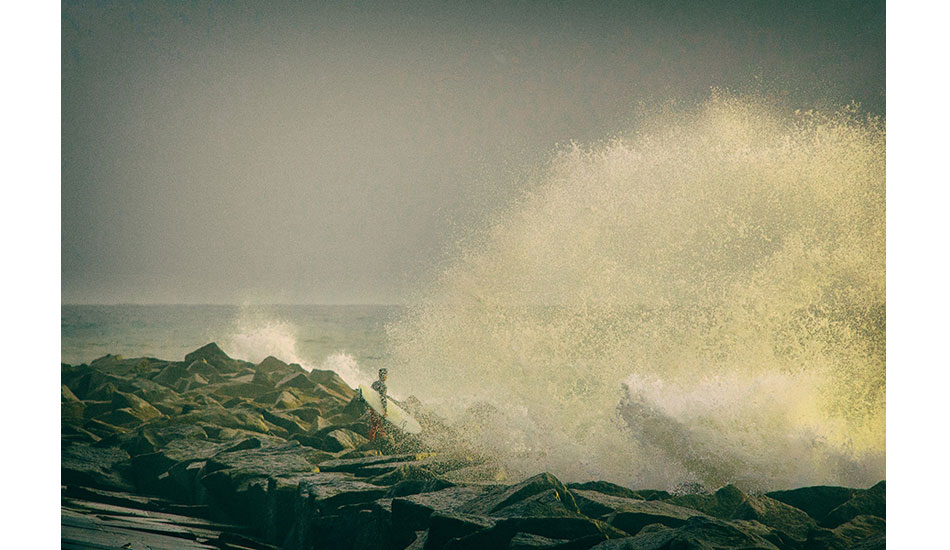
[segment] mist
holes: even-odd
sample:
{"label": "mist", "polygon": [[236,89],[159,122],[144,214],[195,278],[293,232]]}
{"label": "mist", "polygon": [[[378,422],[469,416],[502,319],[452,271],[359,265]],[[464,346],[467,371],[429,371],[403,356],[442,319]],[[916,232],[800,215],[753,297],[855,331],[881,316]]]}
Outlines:
{"label": "mist", "polygon": [[765,93],[786,102],[788,108],[840,107],[855,100],[869,113],[884,114],[884,2],[786,3],[607,3],[594,9],[585,3],[418,3],[396,10],[383,3],[81,3],[65,2],[62,9],[62,299],[64,303],[399,303],[449,259],[461,236],[521,193],[526,176],[571,143],[602,142],[635,127],[638,111],[669,102],[692,104],[707,100],[712,88]]}

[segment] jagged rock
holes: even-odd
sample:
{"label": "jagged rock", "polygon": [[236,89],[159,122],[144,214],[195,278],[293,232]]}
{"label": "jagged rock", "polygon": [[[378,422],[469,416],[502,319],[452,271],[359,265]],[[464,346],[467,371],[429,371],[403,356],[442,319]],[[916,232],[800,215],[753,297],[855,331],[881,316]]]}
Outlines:
{"label": "jagged rock", "polygon": [[111,436],[119,435],[127,433],[128,429],[104,422],[98,419],[92,419],[83,424],[82,428],[102,438],[107,438]]}
{"label": "jagged rock", "polygon": [[310,380],[304,372],[296,372],[287,375],[275,384],[276,388],[280,389],[289,388],[296,388],[308,392],[312,392],[316,385],[315,383]]}
{"label": "jagged rock", "polygon": [[187,364],[174,362],[176,363],[170,363],[160,370],[151,380],[155,382],[173,389],[180,379],[188,377]]}
{"label": "jagged rock", "polygon": [[296,417],[310,425],[313,430],[322,430],[330,425],[326,418],[322,417],[319,409],[309,406],[303,406],[301,407],[287,410],[286,412]]}
{"label": "jagged rock", "polygon": [[817,527],[817,523],[802,510],[765,496],[747,495],[733,485],[726,485],[711,495],[687,495],[666,499],[668,503],[697,510],[714,517],[727,520],[755,520],[765,525],[781,531],[798,540],[805,540],[811,530]]}
{"label": "jagged rock", "polygon": [[202,359],[193,361],[186,367],[186,373],[198,375],[207,380],[214,382],[220,382],[224,380],[222,369],[208,362],[204,359]]}
{"label": "jagged rock", "polygon": [[357,392],[352,388],[335,372],[331,370],[312,369],[307,375],[312,382],[321,386],[326,390],[343,398],[345,403],[357,396]]}
{"label": "jagged rock", "polygon": [[591,499],[597,494],[601,503],[610,502],[610,504],[616,510],[600,518],[613,526],[632,535],[636,535],[645,526],[656,523],[671,527],[678,527],[682,525],[690,518],[696,516],[704,516],[704,514],[695,510],[658,501],[643,501],[613,497],[592,492],[588,492],[585,497]]}
{"label": "jagged rock", "polygon": [[484,530],[494,526],[497,520],[482,516],[470,515],[452,512],[437,511],[431,514],[428,519],[429,530],[425,547],[427,550],[445,548],[449,542]]}
{"label": "jagged rock", "polygon": [[65,384],[61,384],[61,422],[64,424],[81,425],[85,419],[84,414],[86,406]]}
{"label": "jagged rock", "polygon": [[568,483],[567,487],[572,490],[576,489],[580,490],[595,491],[603,494],[625,498],[645,500],[662,500],[673,496],[666,491],[658,490],[635,490],[604,481],[590,481],[583,483]]}
{"label": "jagged rock", "polygon": [[262,409],[261,414],[266,421],[283,429],[289,434],[305,434],[308,430],[308,426],[295,418],[289,415],[274,411],[274,412]]}
{"label": "jagged rock", "polygon": [[219,368],[219,370],[230,371],[236,371],[240,363],[230,357],[213,342],[185,355],[184,362],[190,364],[202,360]]}
{"label": "jagged rock", "polygon": [[459,507],[459,511],[468,514],[501,517],[527,516],[552,517],[565,517],[581,515],[571,493],[559,480],[549,473],[542,473],[511,486],[495,488]]}
{"label": "jagged rock", "polygon": [[879,517],[867,515],[860,515],[847,522],[838,526],[832,530],[820,528],[811,532],[805,545],[805,549],[842,550],[847,550],[858,548],[863,550],[878,549],[884,550],[886,543],[886,521]]}
{"label": "jagged rock", "polygon": [[63,442],[74,443],[80,443],[91,444],[99,442],[102,438],[76,425],[74,425],[63,423],[61,426],[61,437]]}
{"label": "jagged rock", "polygon": [[886,485],[884,480],[866,490],[857,491],[853,497],[832,510],[819,522],[823,527],[834,528],[860,515],[868,515],[886,518]]}
{"label": "jagged rock", "polygon": [[817,521],[824,519],[831,511],[852,498],[858,490],[849,488],[832,486],[814,486],[789,490],[768,492],[766,496],[805,511],[811,517]]}
{"label": "jagged rock", "polygon": [[302,403],[293,392],[286,391],[281,391],[277,396],[273,403],[274,408],[287,410],[299,408],[302,404]]}
{"label": "jagged rock", "polygon": [[144,422],[160,417],[162,413],[145,400],[136,395],[123,392],[117,391],[113,393],[112,404],[113,408],[117,409],[121,409],[125,408],[130,409],[137,418]]}
{"label": "jagged rock", "polygon": [[193,373],[180,379],[172,386],[179,393],[185,393],[200,387],[206,386],[209,384],[209,380],[197,373]]}
{"label": "jagged rock", "polygon": [[465,503],[485,493],[490,488],[474,486],[457,486],[435,491],[422,493],[393,499],[392,504],[393,524],[408,532],[427,530],[429,517],[437,511],[443,511],[450,512],[456,510]]}
{"label": "jagged rock", "polygon": [[61,451],[61,482],[66,485],[74,485],[129,492],[135,490],[128,476],[128,453],[121,449],[113,447],[101,448],[80,444],[72,444],[63,447]]}
{"label": "jagged rock", "polygon": [[625,534],[598,521],[583,517],[554,518],[550,517],[517,517],[497,521],[494,525],[468,535],[449,541],[445,546],[446,550],[474,550],[484,548],[510,548],[516,536],[520,533],[523,537],[531,537],[535,544],[540,540],[558,540],[558,547],[564,546],[568,547],[587,548],[609,537],[621,537]]}
{"label": "jagged rock", "polygon": [[593,547],[592,550],[639,550],[698,549],[711,550],[741,548],[764,550],[777,550],[786,546],[777,546],[774,542],[763,537],[768,531],[749,523],[729,522],[715,518],[697,516],[689,519],[677,528],[666,528],[658,526],[645,529],[638,536],[607,540]]}
{"label": "jagged rock", "polygon": [[375,466],[390,464],[403,464],[425,458],[425,455],[407,454],[395,455],[373,456],[354,458],[339,458],[327,461],[321,464],[321,471],[328,472],[345,472],[359,475],[364,469]]}
{"label": "jagged rock", "polygon": [[[439,478],[438,476],[423,466],[409,463],[397,463],[399,466],[373,476],[367,479],[367,482],[377,485],[394,485],[405,482],[437,482],[436,485],[441,485],[439,489],[452,486],[452,484]],[[361,470],[361,473],[367,473],[367,470]]]}
{"label": "jagged rock", "polygon": [[317,448],[331,452],[337,452],[358,447],[368,441],[368,440],[359,434],[351,430],[343,428],[330,430],[320,441]]}

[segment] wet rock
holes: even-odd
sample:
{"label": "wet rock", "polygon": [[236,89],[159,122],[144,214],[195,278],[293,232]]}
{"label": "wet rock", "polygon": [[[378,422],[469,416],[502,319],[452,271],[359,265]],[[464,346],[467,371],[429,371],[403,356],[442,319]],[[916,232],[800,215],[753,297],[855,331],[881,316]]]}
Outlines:
{"label": "wet rock", "polygon": [[576,489],[590,491],[595,491],[607,495],[633,499],[648,500],[660,500],[671,497],[670,493],[660,490],[635,490],[604,481],[591,481],[583,483],[570,483],[566,486],[572,490]]}
{"label": "wet rock", "polygon": [[323,387],[325,391],[329,392],[338,396],[344,400],[344,402],[350,402],[358,393],[352,388],[335,372],[331,370],[312,369],[306,376],[315,384]]}
{"label": "wet rock", "polygon": [[814,486],[789,490],[768,492],[765,496],[795,507],[804,511],[811,517],[817,521],[824,519],[830,511],[852,498],[858,490],[849,488],[832,486]]}
{"label": "wet rock", "polygon": [[279,412],[262,409],[261,412],[263,419],[283,429],[289,434],[303,434],[307,433],[309,427],[296,418],[289,415]]}
{"label": "wet rock", "polygon": [[[678,527],[684,524],[689,519],[696,516],[705,516],[699,511],[658,501],[640,501],[629,499],[623,499],[623,504],[617,503],[618,509],[601,518],[611,525],[631,535],[636,535],[645,526],[658,523],[668,527]],[[603,498],[617,498],[604,496]]]}
{"label": "wet rock", "polygon": [[118,391],[113,393],[112,402],[112,407],[116,409],[129,409],[137,418],[143,422],[147,422],[153,419],[161,417],[162,413],[148,402],[137,395]]}
{"label": "wet rock", "polygon": [[61,451],[61,482],[66,485],[75,485],[127,492],[133,491],[134,487],[128,475],[129,457],[128,453],[123,450],[114,447],[100,448],[82,444],[72,444],[63,447]]}
{"label": "wet rock", "polygon": [[711,495],[686,495],[667,499],[666,502],[700,511],[711,516],[728,520],[753,520],[781,531],[798,540],[805,540],[811,530],[817,527],[817,523],[802,510],[765,496],[747,495],[733,485],[727,485]]}
{"label": "wet rock", "polygon": [[830,511],[819,523],[824,527],[833,528],[843,524],[860,515],[870,515],[886,519],[886,485],[884,480],[868,489],[856,491],[853,497]]}
{"label": "wet rock", "polygon": [[[511,486],[494,488],[463,506],[459,510],[466,513],[491,516],[537,495],[543,494],[551,498],[536,503],[535,512],[560,515],[564,512],[578,514],[580,513],[571,493],[559,480],[549,473],[542,473]],[[509,510],[504,516],[517,515],[518,511]],[[555,502],[553,509],[549,506]]]}
{"label": "wet rock", "polygon": [[812,532],[804,547],[809,550],[815,549],[830,550],[842,550],[859,549],[863,550],[882,549],[886,548],[886,523],[884,519],[874,516],[860,515],[847,522],[833,529],[817,529]]}
{"label": "wet rock", "polygon": [[312,392],[316,385],[304,372],[295,372],[287,375],[276,383],[275,387],[279,389],[290,388],[295,388],[309,393]]}
{"label": "wet rock", "polygon": [[339,428],[330,431],[320,439],[317,448],[331,452],[337,452],[358,447],[368,441],[368,440],[359,434],[351,430],[343,428]]}
{"label": "wet rock", "polygon": [[714,518],[697,516],[689,519],[677,528],[652,527],[633,537],[607,540],[592,548],[598,550],[635,550],[702,549],[707,550],[741,548],[764,550],[779,550],[780,546],[762,536],[769,533],[752,525],[726,521]]}
{"label": "wet rock", "polygon": [[393,499],[392,504],[393,523],[408,532],[423,530],[427,529],[430,516],[437,511],[450,512],[456,510],[467,502],[485,493],[489,489],[485,487],[477,487],[457,486],[435,491],[422,493]]}
{"label": "wet rock", "polygon": [[487,529],[493,526],[497,520],[488,517],[440,511],[432,513],[428,520],[428,534],[425,546],[426,550],[445,548],[450,541],[462,538]]}
{"label": "wet rock", "polygon": [[235,372],[240,369],[243,365],[249,365],[245,362],[236,360],[230,357],[213,342],[185,355],[184,362],[187,364],[191,364],[197,361],[203,361],[217,368],[218,372]]}

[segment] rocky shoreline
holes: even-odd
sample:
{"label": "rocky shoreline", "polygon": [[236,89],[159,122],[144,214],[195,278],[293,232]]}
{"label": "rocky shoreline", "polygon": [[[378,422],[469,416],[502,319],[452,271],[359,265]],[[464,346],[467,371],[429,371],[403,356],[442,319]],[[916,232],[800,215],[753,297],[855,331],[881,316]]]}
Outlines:
{"label": "rocky shoreline", "polygon": [[[745,548],[806,550],[885,547],[885,481],[866,489],[821,486],[749,495],[731,485],[679,495],[660,490],[634,490],[602,481],[565,484],[547,472],[522,480],[505,480],[493,461],[459,444],[435,449],[422,438],[393,433],[391,439],[370,441],[365,405],[334,371],[307,370],[271,357],[258,364],[232,359],[213,342],[185,356],[183,361],[106,356],[86,365],[62,365],[61,432],[62,548],[302,549],[636,549]],[[401,404],[418,418],[425,429],[451,433],[451,428],[411,399]]]}

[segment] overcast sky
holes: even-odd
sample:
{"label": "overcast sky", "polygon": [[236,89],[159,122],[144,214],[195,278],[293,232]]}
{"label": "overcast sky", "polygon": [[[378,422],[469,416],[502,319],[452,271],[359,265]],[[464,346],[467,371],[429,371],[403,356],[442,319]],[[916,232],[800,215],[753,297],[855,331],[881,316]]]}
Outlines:
{"label": "overcast sky", "polygon": [[783,93],[794,107],[833,106],[857,100],[872,112],[884,114],[884,2],[728,2],[636,3],[500,2],[412,3],[412,8],[390,8],[390,2],[192,2],[65,2],[62,12],[62,297],[65,303],[400,303],[418,281],[444,260],[457,233],[517,194],[521,175],[542,164],[560,143],[598,141],[632,129],[635,106],[675,99],[686,103],[704,100],[712,86]]}

